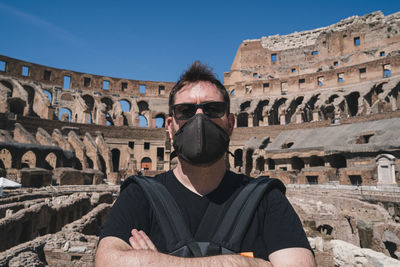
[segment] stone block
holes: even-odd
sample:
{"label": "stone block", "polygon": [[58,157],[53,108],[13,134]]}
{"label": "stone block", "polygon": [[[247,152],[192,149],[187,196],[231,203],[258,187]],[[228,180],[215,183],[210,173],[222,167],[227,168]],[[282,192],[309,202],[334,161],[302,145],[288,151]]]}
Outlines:
{"label": "stone block", "polygon": [[17,182],[21,184],[23,188],[24,187],[38,187],[47,186],[51,185],[51,182],[52,172],[48,170],[39,168],[26,168],[19,170],[17,173]]}
{"label": "stone block", "polygon": [[109,174],[108,173],[107,181],[112,184],[120,184],[121,182],[121,177],[119,173],[120,172],[113,172]]}
{"label": "stone block", "polygon": [[53,175],[53,181],[58,185],[79,185],[92,184],[91,177],[83,171],[74,169],[72,168],[57,168],[53,170],[54,177]]}

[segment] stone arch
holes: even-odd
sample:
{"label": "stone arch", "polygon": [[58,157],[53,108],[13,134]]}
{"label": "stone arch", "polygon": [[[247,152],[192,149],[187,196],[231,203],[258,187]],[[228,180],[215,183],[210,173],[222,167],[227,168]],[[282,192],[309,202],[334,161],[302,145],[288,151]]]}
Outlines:
{"label": "stone arch", "polygon": [[386,82],[385,82],[372,86],[371,88],[363,97],[367,102],[370,107],[378,100],[378,95],[382,93],[383,93],[383,89],[382,89],[384,84],[386,84]]}
{"label": "stone arch", "polygon": [[23,154],[23,155],[21,159],[21,168],[35,168],[37,164],[37,157],[35,153],[33,151],[29,150]]}
{"label": "stone arch", "polygon": [[15,114],[22,115],[23,115],[26,104],[27,103],[23,100],[19,98],[11,98],[13,99],[8,99],[9,109],[10,112]]}
{"label": "stone arch", "polygon": [[51,152],[46,155],[44,164],[45,169],[52,170],[60,166],[59,165],[59,164],[57,156],[52,152]]}
{"label": "stone arch", "polygon": [[292,169],[296,170],[300,170],[299,171],[304,168],[305,165],[303,160],[298,157],[293,157],[290,159],[291,163]]}
{"label": "stone arch", "polygon": [[117,172],[119,171],[120,159],[120,150],[116,148],[115,148],[111,150],[113,166],[113,172]]}
{"label": "stone arch", "polygon": [[51,92],[47,90],[43,89],[43,91],[46,95],[49,101],[49,104],[52,105],[52,99],[53,97]]}
{"label": "stone arch", "polygon": [[157,114],[155,118],[155,122],[156,128],[164,128],[165,126],[166,115],[162,113],[158,114]]}
{"label": "stone arch", "polygon": [[328,99],[328,104],[329,104],[333,103],[335,99],[339,97],[337,94],[335,94],[331,95]]}
{"label": "stone arch", "polygon": [[265,170],[265,159],[261,156],[259,156],[256,160],[256,170],[263,171]]}
{"label": "stone arch", "polygon": [[95,101],[93,97],[91,95],[85,94],[87,95],[83,95],[82,98],[84,101],[87,107],[87,111],[89,111],[89,112],[93,111]]}
{"label": "stone arch", "polygon": [[66,121],[71,122],[72,113],[70,109],[65,107],[61,107],[63,108],[60,108],[58,117],[60,121]]}
{"label": "stone arch", "polygon": [[125,99],[121,99],[120,101],[119,99],[119,102],[121,106],[121,110],[124,112],[130,112],[131,110],[131,102]]}
{"label": "stone arch", "polygon": [[241,104],[240,105],[240,110],[241,112],[245,111],[249,110],[248,109],[251,105],[251,101],[246,101]]}
{"label": "stone arch", "polygon": [[263,100],[259,102],[254,112],[254,116],[253,125],[255,126],[259,126],[259,122],[261,121],[262,123],[264,120],[263,111],[264,107],[268,106],[269,102],[269,100]]}
{"label": "stone arch", "polygon": [[150,158],[148,157],[144,157],[141,161],[141,169],[146,170],[152,170],[152,162]]}
{"label": "stone arch", "polygon": [[8,149],[4,148],[0,150],[0,168],[7,169],[13,168],[12,167],[12,162],[13,158],[11,153]]}
{"label": "stone arch", "polygon": [[318,156],[313,155],[313,156],[310,157],[310,167],[323,166],[325,165],[325,163],[324,159]]}
{"label": "stone arch", "polygon": [[394,101],[395,102],[391,104],[394,105],[396,105],[392,107],[392,110],[400,109],[400,82],[390,91],[389,96],[393,97]]}
{"label": "stone arch", "polygon": [[315,108],[315,104],[319,98],[320,94],[316,94],[311,97],[304,106],[303,110],[303,114],[302,114],[304,123],[305,122],[309,122],[313,120],[313,114],[312,114]]}
{"label": "stone arch", "polygon": [[328,157],[328,161],[331,167],[334,168],[346,168],[347,166],[347,162],[345,157],[341,154],[333,154]]}
{"label": "stone arch", "polygon": [[304,96],[298,96],[298,97],[292,100],[287,110],[286,109],[285,119],[286,123],[290,123],[292,119],[292,118],[296,111],[298,106],[303,102],[304,98]]}
{"label": "stone arch", "polygon": [[7,92],[7,97],[12,97],[13,91],[13,87],[11,83],[7,81],[3,80],[0,80],[0,83],[11,91]]}
{"label": "stone arch", "polygon": [[249,116],[247,112],[242,112],[238,114],[237,119],[237,127],[248,127],[248,118]]}
{"label": "stone arch", "polygon": [[28,96],[27,100],[28,110],[28,116],[33,116],[38,117],[38,115],[34,112],[33,108],[35,95],[35,89],[28,85],[23,85],[24,90],[26,91]]}
{"label": "stone arch", "polygon": [[234,152],[234,167],[242,167],[243,165],[243,150],[241,149],[236,149]]}
{"label": "stone arch", "polygon": [[358,98],[360,97],[360,93],[358,92],[353,92],[346,96],[345,97],[348,107],[350,117],[351,116],[356,116],[358,111]]}
{"label": "stone arch", "polygon": [[101,103],[104,103],[106,106],[106,112],[110,111],[111,109],[112,111],[113,105],[114,103],[112,99],[108,97],[104,97],[102,98],[101,99]]}
{"label": "stone arch", "polygon": [[149,104],[145,101],[141,100],[143,101],[139,101],[137,104],[139,110],[139,114],[141,114],[145,111],[148,111],[149,109]]}
{"label": "stone arch", "polygon": [[286,102],[287,99],[285,98],[281,98],[276,100],[272,106],[269,114],[268,121],[269,125],[278,125],[280,124],[279,111],[279,107]]}

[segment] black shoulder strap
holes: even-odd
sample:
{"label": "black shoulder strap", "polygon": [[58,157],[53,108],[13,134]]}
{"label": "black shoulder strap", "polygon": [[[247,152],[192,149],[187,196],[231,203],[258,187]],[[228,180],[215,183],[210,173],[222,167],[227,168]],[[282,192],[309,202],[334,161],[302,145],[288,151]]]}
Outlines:
{"label": "black shoulder strap", "polygon": [[216,244],[220,244],[225,248],[237,252],[240,250],[241,243],[257,208],[260,201],[268,188],[276,187],[285,193],[285,187],[281,181],[277,179],[271,179],[264,177],[260,177],[251,180],[242,190],[232,203],[219,226],[218,230],[215,233],[212,242]]}
{"label": "black shoulder strap", "polygon": [[193,237],[188,228],[184,220],[180,210],[175,201],[167,189],[162,184],[151,178],[140,176],[129,176],[130,181],[125,181],[121,187],[121,191],[126,188],[129,183],[134,182],[138,184],[142,189],[152,206],[166,241],[167,250],[171,252],[175,251],[187,245],[195,257],[201,256],[201,252],[199,247],[194,241]]}

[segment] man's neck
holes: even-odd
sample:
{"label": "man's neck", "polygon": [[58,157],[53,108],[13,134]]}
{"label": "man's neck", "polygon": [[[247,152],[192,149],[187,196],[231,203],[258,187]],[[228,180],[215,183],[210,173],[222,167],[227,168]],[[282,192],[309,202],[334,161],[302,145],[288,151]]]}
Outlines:
{"label": "man's neck", "polygon": [[173,171],[175,175],[181,184],[191,191],[201,196],[203,196],[209,193],[218,187],[226,171],[225,161],[225,157],[222,157],[221,159],[209,166],[198,166],[190,164],[178,158],[178,165]]}

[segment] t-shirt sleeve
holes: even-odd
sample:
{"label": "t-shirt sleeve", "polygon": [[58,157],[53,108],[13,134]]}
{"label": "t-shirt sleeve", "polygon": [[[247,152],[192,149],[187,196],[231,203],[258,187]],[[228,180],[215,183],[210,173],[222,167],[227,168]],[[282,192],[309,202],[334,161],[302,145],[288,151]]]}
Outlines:
{"label": "t-shirt sleeve", "polygon": [[99,240],[107,236],[112,236],[120,238],[129,244],[129,238],[131,235],[131,230],[134,229],[142,230],[147,233],[149,232],[148,214],[149,208],[148,203],[146,200],[143,192],[137,184],[132,183],[124,190],[123,190],[115,202],[103,227]]}
{"label": "t-shirt sleeve", "polygon": [[311,249],[300,220],[298,216],[286,197],[279,189],[274,189],[269,192],[267,199],[267,210],[264,225],[264,239],[267,249],[267,256],[276,251],[282,249],[294,247],[301,247]]}

